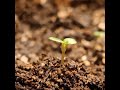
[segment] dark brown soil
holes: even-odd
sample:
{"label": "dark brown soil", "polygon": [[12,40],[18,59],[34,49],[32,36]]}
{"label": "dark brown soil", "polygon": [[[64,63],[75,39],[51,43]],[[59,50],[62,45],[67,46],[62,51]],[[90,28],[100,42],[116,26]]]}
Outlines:
{"label": "dark brown soil", "polygon": [[[61,0],[16,0],[15,11],[15,49],[15,86],[16,90],[105,90],[105,45],[104,34],[100,34],[96,36],[93,34],[96,32],[100,32],[105,33],[104,24],[104,15],[105,17],[104,9],[104,0],[87,0],[83,1],[75,0],[64,0],[62,3]],[[71,37],[77,40],[77,45],[69,45],[66,52],[65,62],[62,68],[60,65],[61,59],[61,55],[60,44],[48,40],[48,36],[54,36],[60,38]]]}
{"label": "dark brown soil", "polygon": [[16,89],[18,90],[22,90],[20,89],[27,90],[64,90],[62,89],[67,90],[102,90],[105,88],[104,79],[104,73],[100,73],[102,72],[106,72],[104,70],[104,67],[95,65],[93,70],[91,67],[86,67],[83,63],[76,61],[78,60],[74,61],[69,59],[65,60],[66,62],[63,64],[66,66],[62,67],[60,65],[60,60],[56,58],[52,58],[46,57],[43,59],[42,59],[40,64],[29,65],[23,66],[16,66],[16,83],[15,81]]}

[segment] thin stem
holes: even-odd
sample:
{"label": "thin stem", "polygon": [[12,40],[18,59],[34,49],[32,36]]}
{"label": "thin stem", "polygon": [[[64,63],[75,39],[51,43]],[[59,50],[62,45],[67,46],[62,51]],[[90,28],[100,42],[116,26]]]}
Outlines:
{"label": "thin stem", "polygon": [[62,66],[64,64],[64,60],[66,48],[66,46],[63,42],[61,48],[62,52],[61,63]]}
{"label": "thin stem", "polygon": [[65,54],[62,50],[62,54],[61,63],[62,66],[64,63],[64,58]]}

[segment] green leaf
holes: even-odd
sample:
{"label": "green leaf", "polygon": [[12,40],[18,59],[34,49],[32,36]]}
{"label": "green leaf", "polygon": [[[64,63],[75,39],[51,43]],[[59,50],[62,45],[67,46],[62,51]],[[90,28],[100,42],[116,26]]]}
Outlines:
{"label": "green leaf", "polygon": [[62,41],[65,42],[67,44],[76,44],[77,42],[75,39],[71,38],[66,38]]}
{"label": "green leaf", "polygon": [[53,41],[62,43],[63,41],[60,39],[53,37],[49,37],[49,39]]}

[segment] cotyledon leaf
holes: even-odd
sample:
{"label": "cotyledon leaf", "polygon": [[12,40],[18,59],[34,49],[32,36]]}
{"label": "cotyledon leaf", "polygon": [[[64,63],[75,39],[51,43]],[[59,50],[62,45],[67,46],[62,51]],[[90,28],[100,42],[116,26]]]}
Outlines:
{"label": "cotyledon leaf", "polygon": [[50,40],[55,41],[60,43],[64,42],[62,40],[54,37],[49,37]]}
{"label": "cotyledon leaf", "polygon": [[67,44],[76,44],[77,42],[75,39],[71,38],[66,38],[62,41],[65,42]]}

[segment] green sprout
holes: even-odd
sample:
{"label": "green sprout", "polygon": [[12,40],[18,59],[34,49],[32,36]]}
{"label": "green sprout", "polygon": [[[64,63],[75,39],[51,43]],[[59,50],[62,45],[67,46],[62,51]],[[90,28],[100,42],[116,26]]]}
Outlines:
{"label": "green sprout", "polygon": [[56,42],[61,43],[61,48],[62,54],[61,61],[61,65],[65,64],[64,63],[64,60],[66,49],[69,43],[70,44],[76,44],[78,42],[74,39],[72,38],[66,38],[62,40],[58,38],[53,37],[49,37],[49,39]]}

